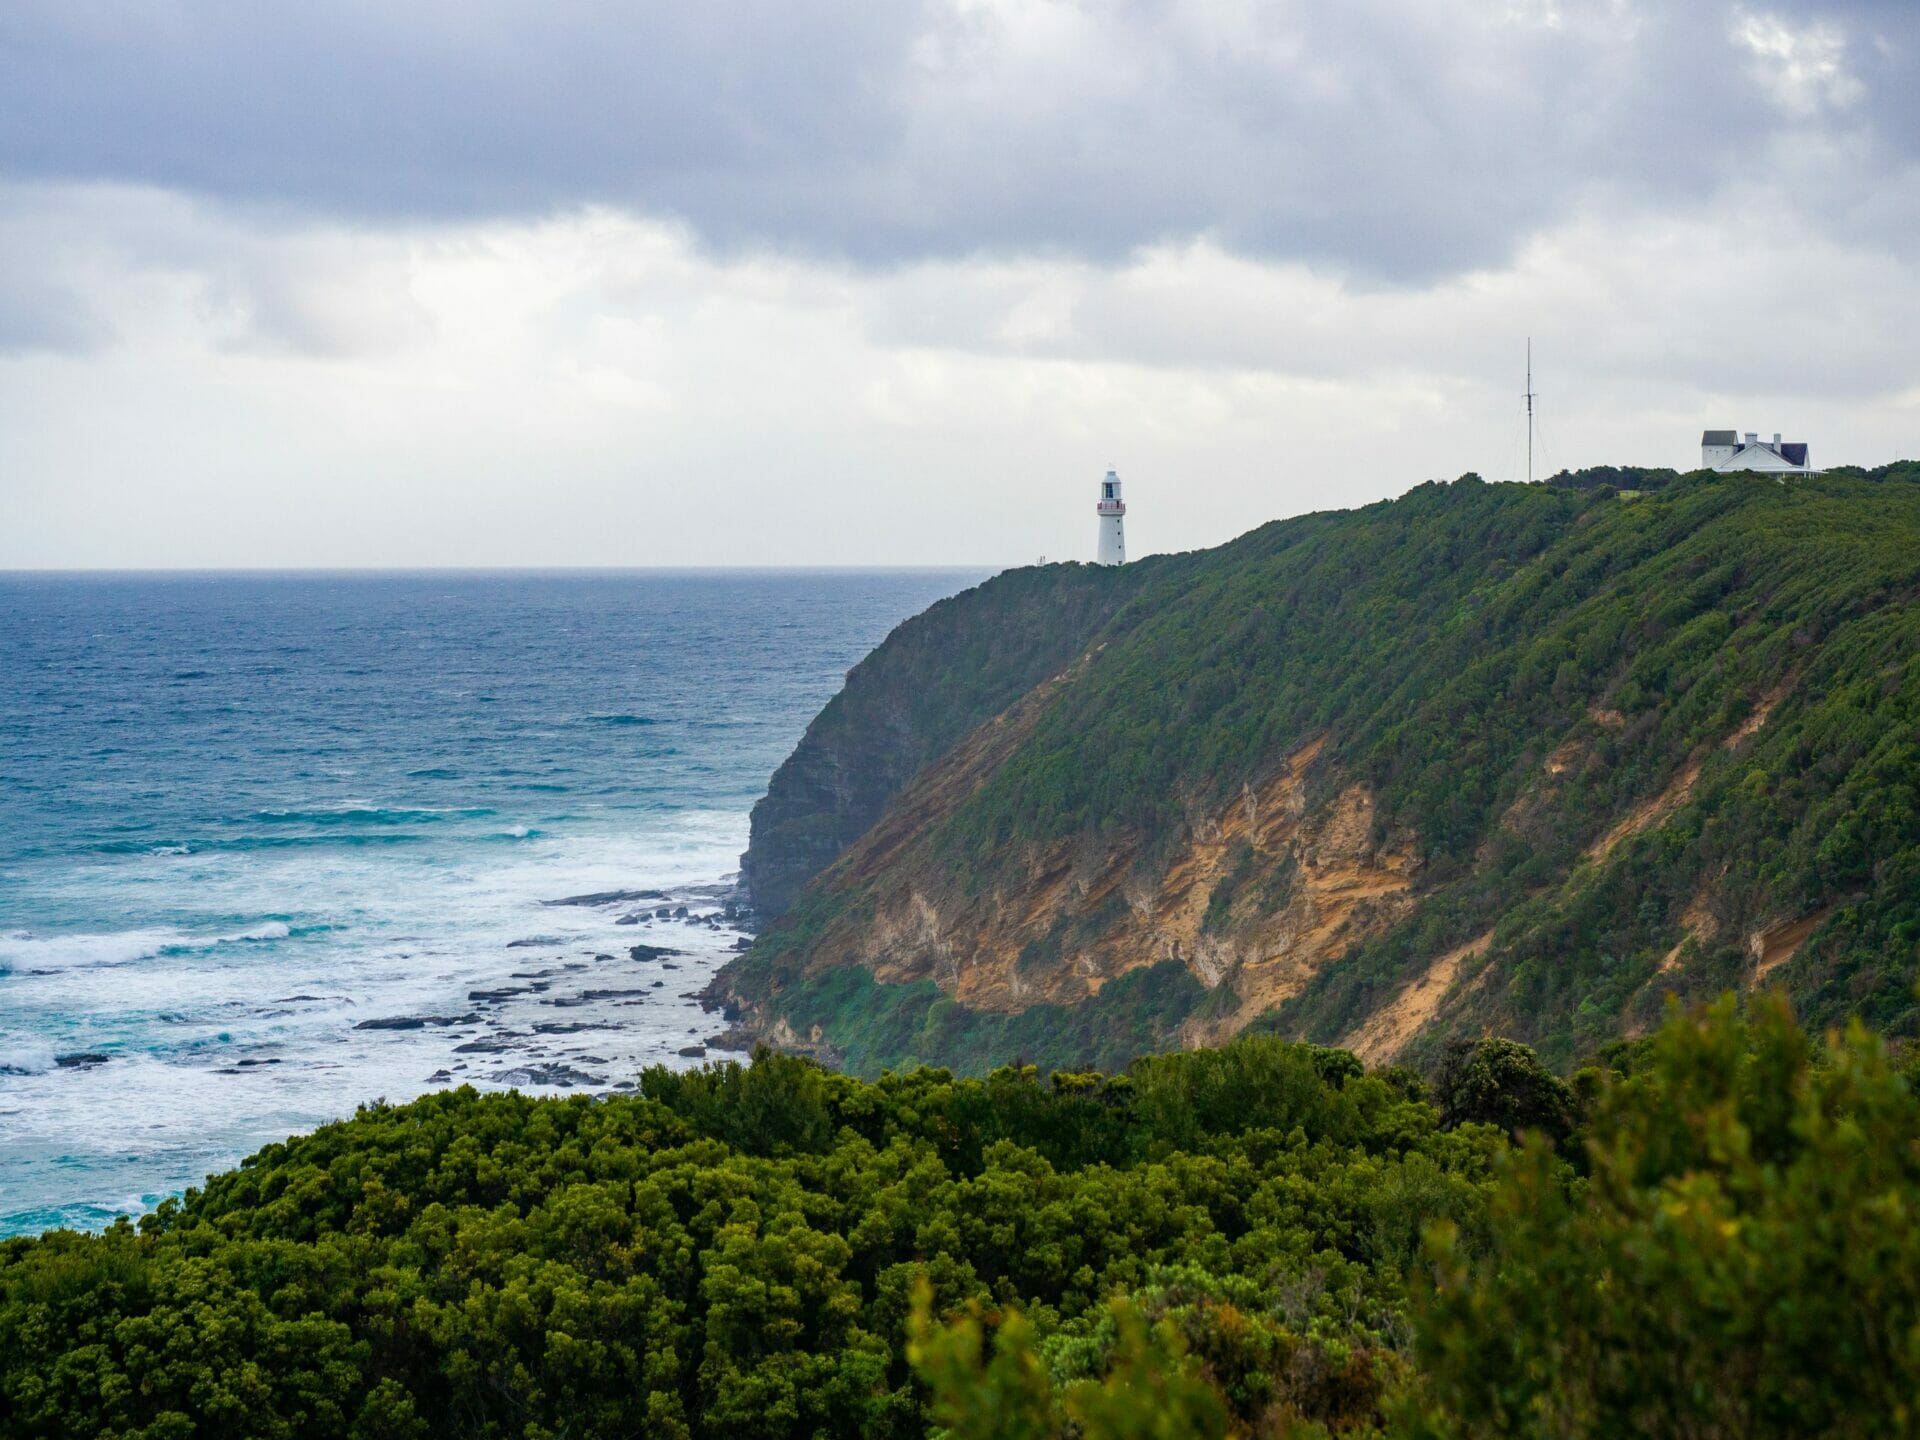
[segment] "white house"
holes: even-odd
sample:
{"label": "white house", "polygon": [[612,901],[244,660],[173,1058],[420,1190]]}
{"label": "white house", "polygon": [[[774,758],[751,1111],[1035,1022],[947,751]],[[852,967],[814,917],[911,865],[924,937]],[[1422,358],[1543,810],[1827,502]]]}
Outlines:
{"label": "white house", "polygon": [[1740,471],[1814,473],[1810,463],[1809,446],[1803,442],[1784,443],[1777,431],[1770,442],[1762,441],[1755,432],[1747,432],[1743,437],[1733,430],[1709,430],[1702,433],[1702,468],[1723,471]]}

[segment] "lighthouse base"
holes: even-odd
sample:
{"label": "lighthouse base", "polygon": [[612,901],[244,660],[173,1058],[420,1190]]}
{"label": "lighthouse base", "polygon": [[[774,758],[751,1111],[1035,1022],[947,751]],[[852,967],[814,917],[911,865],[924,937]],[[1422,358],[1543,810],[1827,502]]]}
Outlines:
{"label": "lighthouse base", "polygon": [[1100,522],[1097,563],[1103,565],[1123,565],[1126,561],[1126,557],[1122,517],[1115,515],[1101,517]]}

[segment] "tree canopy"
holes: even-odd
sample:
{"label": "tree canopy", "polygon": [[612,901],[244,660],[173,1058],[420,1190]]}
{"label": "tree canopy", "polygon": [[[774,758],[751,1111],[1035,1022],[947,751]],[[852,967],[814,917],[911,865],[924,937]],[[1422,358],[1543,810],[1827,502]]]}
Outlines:
{"label": "tree canopy", "polygon": [[555,1100],[457,1090],[360,1114],[265,1151],[135,1224],[0,1243],[0,1434],[25,1437],[868,1436],[1483,1435],[1911,1434],[1920,1369],[1920,1105],[1882,1043],[1859,1028],[1821,1043],[1769,1001],[1745,1019],[1727,1002],[1612,1052],[1564,1093],[1542,1086],[1530,1055],[1483,1047],[1449,1116],[1404,1072],[1365,1074],[1349,1055],[1267,1037],[1142,1061],[1115,1076],[1004,1069],[978,1080],[926,1068],[869,1083],[765,1052],[750,1065],[648,1073],[639,1097]]}

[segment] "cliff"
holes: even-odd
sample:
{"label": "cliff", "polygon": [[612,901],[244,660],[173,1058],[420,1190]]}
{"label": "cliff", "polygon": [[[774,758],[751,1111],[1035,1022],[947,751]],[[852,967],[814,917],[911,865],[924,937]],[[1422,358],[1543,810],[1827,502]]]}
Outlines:
{"label": "cliff", "polygon": [[1167,562],[1157,561],[1122,569],[1073,564],[1012,570],[937,604],[902,624],[847,676],[845,686],[816,717],[751,814],[749,850],[742,856],[742,881],[762,917],[778,917],[809,882],[873,824],[910,778],[980,724],[1073,660],[1132,594]]}
{"label": "cliff", "polygon": [[[1603,486],[1426,485],[1393,503],[1275,523],[1220,548],[1148,571],[1102,625],[1087,612],[1022,693],[945,745],[893,753],[894,795],[856,838],[836,830],[843,852],[717,984],[715,996],[757,1023],[867,1070],[918,1059],[973,1068],[1011,1058],[1112,1064],[1128,1047],[1209,1043],[1251,1026],[1354,1049],[1373,1062],[1430,1058],[1445,1035],[1496,1030],[1532,1042],[1557,1063],[1652,1023],[1667,998],[1783,984],[1816,1022],[1858,1013],[1898,1034],[1913,1031],[1920,889],[1920,474],[1904,467],[1782,483],[1745,476],[1688,476],[1641,496]],[[842,718],[834,742],[845,765],[867,732]],[[938,708],[938,690],[912,697],[922,713]]]}

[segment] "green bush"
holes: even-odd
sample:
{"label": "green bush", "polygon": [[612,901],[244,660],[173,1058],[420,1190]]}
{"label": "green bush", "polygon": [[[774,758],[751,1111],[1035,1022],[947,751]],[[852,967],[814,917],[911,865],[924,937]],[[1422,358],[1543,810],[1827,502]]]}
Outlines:
{"label": "green bush", "polygon": [[1547,1149],[1530,1147],[1509,1157],[1493,1207],[1493,1245],[1477,1250],[1444,1225],[1436,1235],[1437,1283],[1423,1294],[1418,1313],[1427,1413],[1410,1419],[1415,1430],[1448,1436],[1902,1436],[1920,1432],[1920,1102],[1879,1041],[1856,1027],[1816,1047],[1775,999],[1757,1003],[1751,1022],[1741,1022],[1730,1001],[1664,1028],[1638,1072],[1602,1089],[1586,1147],[1592,1173],[1578,1182]]}
{"label": "green bush", "polygon": [[1770,998],[1743,1019],[1729,1000],[1599,1056],[1582,1078],[1587,1127],[1551,1147],[1533,1124],[1515,1147],[1505,1079],[1518,1074],[1528,1115],[1542,1094],[1532,1064],[1497,1045],[1474,1052],[1498,1081],[1491,1124],[1443,1115],[1400,1075],[1363,1075],[1337,1053],[1266,1037],[1140,1063],[1121,1076],[1003,1069],[980,1081],[926,1069],[866,1082],[772,1055],[684,1076],[650,1071],[640,1098],[547,1100],[459,1091],[377,1108],[262,1153],[134,1226],[0,1242],[0,1435],[11,1437],[689,1437],[1051,1437],[1104,1440],[1216,1436],[1878,1436],[1920,1432],[1920,1097],[1882,1043],[1858,1027],[1816,1043]]}

